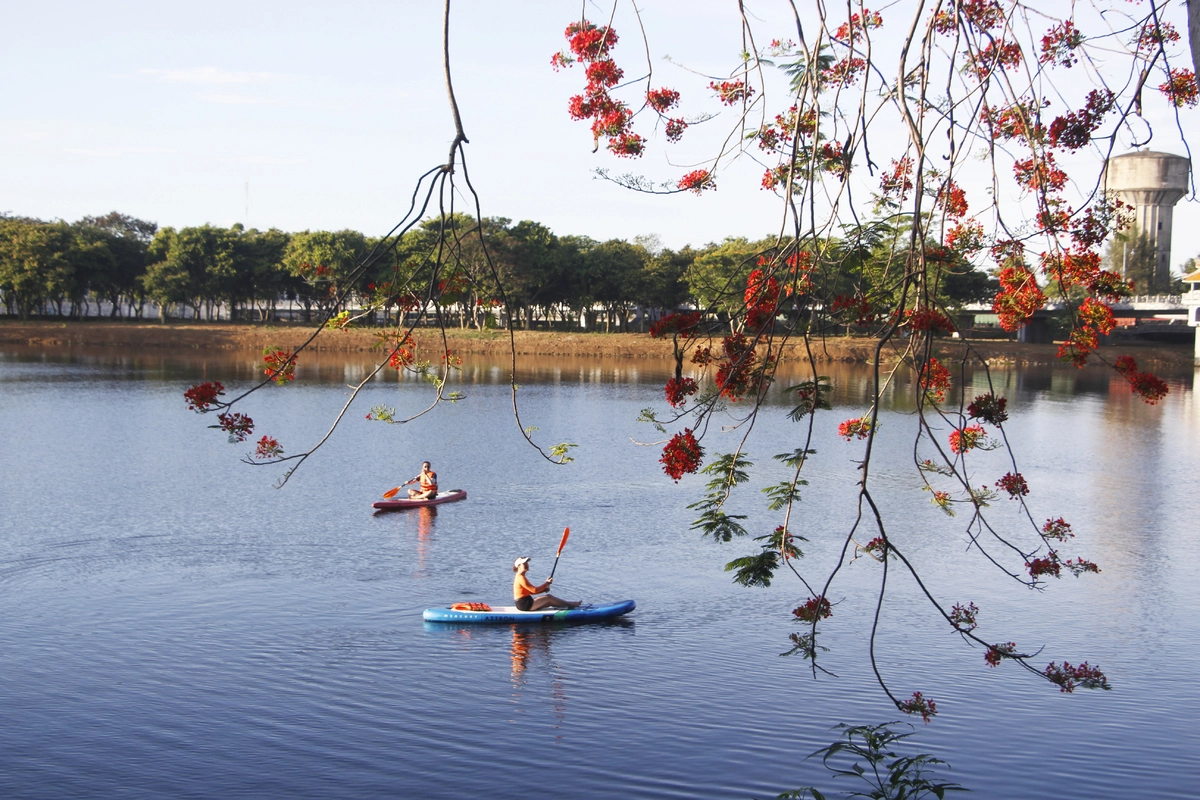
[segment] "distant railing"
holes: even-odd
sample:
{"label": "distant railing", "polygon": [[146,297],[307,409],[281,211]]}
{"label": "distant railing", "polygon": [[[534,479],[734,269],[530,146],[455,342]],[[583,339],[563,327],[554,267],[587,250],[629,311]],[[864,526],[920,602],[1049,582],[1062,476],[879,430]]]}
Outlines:
{"label": "distant railing", "polygon": [[1123,301],[1123,303],[1136,304],[1150,304],[1181,305],[1181,295],[1176,295],[1160,294],[1158,295],[1142,295],[1130,297]]}

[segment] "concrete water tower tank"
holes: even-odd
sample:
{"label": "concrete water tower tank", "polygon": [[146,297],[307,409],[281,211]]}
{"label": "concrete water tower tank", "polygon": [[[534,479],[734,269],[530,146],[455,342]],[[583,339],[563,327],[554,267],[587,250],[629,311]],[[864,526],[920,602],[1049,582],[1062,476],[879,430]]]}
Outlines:
{"label": "concrete water tower tank", "polygon": [[1123,201],[1135,207],[1135,217],[1139,233],[1148,235],[1154,244],[1155,260],[1152,293],[1166,293],[1170,285],[1170,259],[1173,206],[1189,192],[1190,163],[1186,157],[1161,152],[1138,151],[1110,158],[1105,169],[1103,185],[1106,190],[1115,191]]}

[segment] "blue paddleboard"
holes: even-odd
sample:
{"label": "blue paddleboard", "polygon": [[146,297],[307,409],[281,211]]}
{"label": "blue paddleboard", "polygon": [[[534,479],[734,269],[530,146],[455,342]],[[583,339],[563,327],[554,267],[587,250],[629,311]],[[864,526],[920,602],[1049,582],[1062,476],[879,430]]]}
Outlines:
{"label": "blue paddleboard", "polygon": [[623,615],[635,609],[636,605],[632,599],[610,603],[596,604],[584,604],[574,609],[550,609],[535,611],[521,611],[512,606],[502,607],[492,607],[492,611],[461,611],[446,607],[426,608],[423,617],[425,621],[464,624],[559,623],[575,623],[601,621]]}

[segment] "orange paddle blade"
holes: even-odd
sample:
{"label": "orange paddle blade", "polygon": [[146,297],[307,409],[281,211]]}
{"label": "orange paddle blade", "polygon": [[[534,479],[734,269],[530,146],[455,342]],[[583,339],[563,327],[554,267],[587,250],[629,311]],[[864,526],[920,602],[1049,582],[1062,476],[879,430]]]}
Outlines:
{"label": "orange paddle blade", "polygon": [[383,493],[383,499],[389,499],[393,497],[401,491],[401,487],[395,487]]}
{"label": "orange paddle blade", "polygon": [[560,555],[566,544],[569,536],[570,531],[569,527],[566,527],[558,548],[557,552],[556,557]]}

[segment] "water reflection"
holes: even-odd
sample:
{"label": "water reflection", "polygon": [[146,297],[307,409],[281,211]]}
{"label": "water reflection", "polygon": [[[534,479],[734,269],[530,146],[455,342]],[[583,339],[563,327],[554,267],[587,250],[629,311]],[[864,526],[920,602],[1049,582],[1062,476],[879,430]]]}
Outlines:
{"label": "water reflection", "polygon": [[[96,347],[70,347],[49,351],[31,345],[6,345],[0,353],[0,364],[6,364],[3,380],[21,380],[23,373],[16,365],[53,363],[74,365],[105,380],[196,380],[219,379],[227,383],[262,380],[261,356],[253,350],[177,351],[155,348],[136,350]],[[973,365],[955,373],[955,384],[968,388],[963,394],[967,401],[990,386],[999,394],[1026,393],[1064,399],[1087,394],[1102,397],[1129,395],[1129,386],[1102,363],[1080,369],[1064,366],[996,366],[987,369]],[[657,384],[673,375],[673,363],[670,359],[629,357],[521,355],[516,362],[517,383],[567,386]],[[376,369],[374,352],[314,351],[303,355],[297,368],[297,382],[356,385]],[[831,378],[835,405],[868,406],[874,389],[873,367],[859,363],[825,362],[817,364],[816,373]],[[447,379],[447,392],[476,385],[504,385],[510,381],[511,363],[506,356],[464,355],[461,368],[452,370]],[[884,407],[903,411],[912,410],[914,396],[911,371],[886,364],[879,369]],[[784,389],[812,378],[814,368],[805,361],[785,360],[780,365],[774,386],[766,399],[767,405],[784,405],[793,399]],[[1196,372],[1188,369],[1155,371],[1168,383],[1171,393],[1192,394]],[[421,384],[421,376],[386,368],[378,372],[373,381],[382,384]],[[952,393],[947,402],[956,404],[960,396]],[[38,370],[39,380],[45,380],[45,372]]]}
{"label": "water reflection", "polygon": [[389,520],[395,519],[402,525],[403,529],[416,534],[416,558],[413,577],[427,577],[431,548],[434,542],[438,509],[435,505],[422,507],[382,510],[376,510],[372,516]]}

